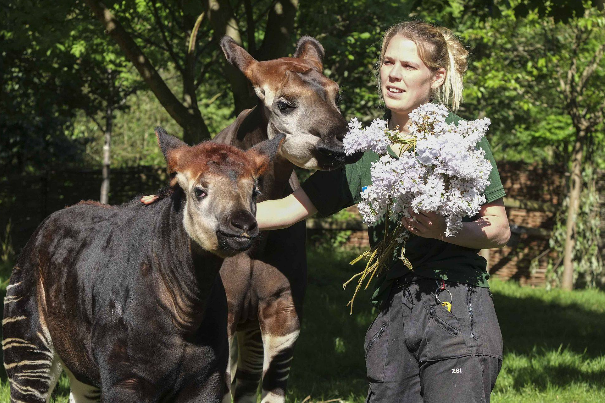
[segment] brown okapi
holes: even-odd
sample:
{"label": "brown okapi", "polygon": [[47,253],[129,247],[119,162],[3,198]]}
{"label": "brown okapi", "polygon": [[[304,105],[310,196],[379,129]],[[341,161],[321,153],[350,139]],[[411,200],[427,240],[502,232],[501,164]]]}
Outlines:
{"label": "brown okapi", "polygon": [[[324,50],[320,43],[309,37],[300,38],[294,56],[265,61],[257,61],[228,36],[221,41],[221,46],[229,62],[239,68],[251,82],[259,99],[257,106],[240,114],[234,123],[219,133],[213,140],[246,149],[279,133],[285,134],[284,143],[260,184],[261,195],[259,201],[284,197],[295,189],[288,184],[295,166],[315,170],[330,170],[343,165],[345,161],[342,140],[347,130],[347,124],[338,107],[339,86],[322,74]],[[262,378],[262,402],[283,402],[295,343],[300,330],[307,274],[305,245],[306,225],[302,222],[287,229],[264,232],[248,252],[226,259],[220,272],[228,303],[228,332],[232,355],[228,370],[233,380],[231,393],[235,402],[256,402],[256,391]],[[233,344],[236,333],[237,347]]]}
{"label": "brown okapi", "polygon": [[119,206],[108,206],[93,202],[83,202],[52,214],[39,226],[24,249],[13,271],[4,301],[3,340],[4,364],[9,378],[12,402],[48,402],[61,370],[65,368],[71,383],[71,402],[220,402],[227,390],[224,368],[227,364],[228,349],[226,329],[227,308],[223,289],[212,288],[223,259],[248,249],[259,233],[255,218],[258,176],[269,167],[271,153],[275,154],[283,135],[245,152],[232,146],[208,142],[189,147],[159,128],[156,133],[169,168],[171,191],[157,203],[147,206],[135,201]]}

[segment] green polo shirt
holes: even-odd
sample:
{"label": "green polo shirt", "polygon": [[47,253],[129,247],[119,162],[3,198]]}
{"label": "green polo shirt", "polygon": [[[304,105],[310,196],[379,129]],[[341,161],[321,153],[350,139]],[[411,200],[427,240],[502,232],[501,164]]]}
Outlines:
{"label": "green polo shirt", "polygon": [[[411,263],[415,274],[430,278],[487,287],[489,275],[486,270],[487,263],[485,259],[478,255],[479,251],[434,239],[429,239],[411,235],[405,246],[405,255]],[[379,159],[379,155],[373,152],[366,152],[358,162],[333,171],[318,171],[303,183],[302,187],[318,211],[318,216],[328,216],[342,209],[360,202],[362,189],[371,184],[371,164]],[[410,272],[398,257],[402,247],[398,247],[387,269],[382,272],[377,282],[375,296],[378,300],[390,287],[393,280]],[[500,177],[487,139],[484,137],[477,146],[485,151],[485,157],[493,164],[489,177],[490,183],[484,192],[487,204],[505,196]],[[369,228],[370,243],[372,247],[384,237],[385,222],[383,221]],[[456,123],[462,119],[451,113],[445,121]],[[389,221],[390,230],[394,230],[395,224]],[[468,216],[462,221],[473,221]],[[360,271],[363,266],[358,262]]]}

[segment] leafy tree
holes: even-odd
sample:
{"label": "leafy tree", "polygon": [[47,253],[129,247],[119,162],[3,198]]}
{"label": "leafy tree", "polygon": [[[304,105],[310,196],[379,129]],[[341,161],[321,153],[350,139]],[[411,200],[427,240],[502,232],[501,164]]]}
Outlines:
{"label": "leafy tree", "polygon": [[[476,22],[474,28],[463,33],[470,42],[474,43],[480,54],[490,53],[491,57],[483,57],[473,63],[471,74],[472,85],[469,90],[472,106],[486,113],[497,122],[496,139],[522,158],[568,162],[571,179],[566,215],[566,234],[562,288],[572,289],[574,260],[578,263],[584,256],[574,252],[577,236],[577,216],[582,188],[586,186],[582,179],[582,172],[603,163],[603,134],[605,81],[603,53],[605,49],[605,17],[602,11],[595,8],[588,2],[583,3],[583,13],[564,19],[557,19],[550,2],[546,2],[544,11],[539,8],[530,9],[531,2],[524,0],[511,1],[498,7],[499,17]],[[518,16],[520,8],[522,16]]]}
{"label": "leafy tree", "polygon": [[111,144],[114,131],[115,112],[128,110],[127,99],[143,88],[143,84],[133,72],[130,64],[121,54],[113,43],[109,43],[103,38],[99,38],[92,31],[90,24],[80,24],[79,29],[71,31],[71,37],[66,40],[66,47],[78,58],[77,63],[83,73],[84,86],[82,91],[86,101],[81,107],[85,114],[97,127],[104,137],[102,168],[102,181],[100,193],[100,202],[105,204],[109,201],[111,154]]}
{"label": "leafy tree", "polygon": [[[250,0],[235,3],[225,0],[210,0],[197,3],[156,0],[110,2],[106,5],[96,0],[85,0],[87,4],[130,61],[136,68],[145,82],[173,119],[183,128],[185,142],[194,143],[211,137],[206,122],[200,111],[198,100],[198,88],[208,80],[208,72],[221,66],[217,75],[222,74],[233,92],[236,113],[255,104],[255,99],[247,81],[239,71],[223,61],[218,48],[218,39],[227,34],[242,45],[247,40],[247,46],[252,55],[261,60],[282,56],[288,47],[298,4],[297,0],[259,1],[253,7]],[[154,66],[167,66],[169,60],[180,77],[183,94],[180,101]],[[198,39],[203,46],[197,46]]]}
{"label": "leafy tree", "polygon": [[[71,123],[81,99],[81,82],[75,56],[70,54],[61,45],[61,37],[69,30],[69,22],[65,22],[66,8],[55,3],[42,6],[37,0],[17,1],[7,0],[0,7],[0,111],[0,165],[3,173],[14,172],[39,171],[55,164],[73,163],[81,160],[82,142],[72,141],[67,134],[71,129]],[[36,14],[36,9],[45,10]]]}
{"label": "leafy tree", "polygon": [[326,56],[324,63],[324,74],[340,84],[342,92],[341,109],[345,115],[354,115],[365,122],[382,115],[384,111],[377,85],[377,65],[383,33],[391,26],[407,18],[410,14],[422,1],[416,0],[393,1],[349,0],[330,2],[311,0],[301,4],[297,22],[298,35],[310,35],[319,40],[325,48]]}

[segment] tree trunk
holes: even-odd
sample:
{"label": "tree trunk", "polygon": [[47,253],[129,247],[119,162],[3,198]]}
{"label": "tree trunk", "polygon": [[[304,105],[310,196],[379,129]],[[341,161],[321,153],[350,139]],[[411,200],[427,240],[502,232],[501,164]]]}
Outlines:
{"label": "tree trunk", "polygon": [[569,202],[567,214],[566,229],[566,236],[564,248],[564,267],[561,286],[563,290],[572,290],[574,273],[573,265],[574,249],[576,238],[576,221],[580,200],[582,185],[582,164],[583,154],[587,133],[585,129],[579,129],[574,146],[572,158],[571,181],[571,189],[569,195]]}
{"label": "tree trunk", "polygon": [[[225,0],[206,0],[204,3],[205,10],[208,14],[209,21],[214,31],[214,37],[219,40],[225,35],[230,36],[237,44],[242,45],[241,35],[238,22],[235,18],[229,1]],[[235,113],[238,114],[245,109],[254,107],[258,101],[250,84],[243,73],[223,59],[224,66],[223,70],[225,77],[230,84],[233,96],[235,109]]]}
{"label": "tree trunk", "polygon": [[100,198],[100,202],[104,204],[108,204],[108,197],[110,186],[110,161],[111,139],[112,135],[113,113],[113,109],[111,103],[109,103],[106,110],[105,134],[104,132],[105,141],[103,148],[103,157],[102,180]]}
{"label": "tree trunk", "polygon": [[292,40],[291,35],[294,29],[295,20],[298,9],[298,0],[278,0],[274,5],[270,11],[268,17],[267,25],[263,42],[256,56],[260,60],[267,60],[287,56],[287,52],[291,47]]}

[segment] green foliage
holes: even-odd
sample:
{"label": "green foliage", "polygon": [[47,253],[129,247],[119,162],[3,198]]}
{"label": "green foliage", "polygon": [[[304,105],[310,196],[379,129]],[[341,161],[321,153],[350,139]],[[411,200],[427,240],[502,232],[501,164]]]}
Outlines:
{"label": "green foliage", "polygon": [[30,171],[45,168],[54,164],[67,164],[81,161],[83,142],[74,142],[66,136],[74,116],[74,106],[79,104],[83,84],[78,73],[76,58],[57,45],[70,30],[70,22],[64,20],[69,7],[63,4],[43,4],[38,0],[16,1],[8,0],[0,8],[0,100],[0,168],[4,173]]}
{"label": "green foliage", "polygon": [[[576,231],[573,255],[574,277],[574,284],[578,287],[594,288],[605,285],[604,268],[600,252],[602,240],[600,229],[601,224],[599,195],[595,183],[597,174],[595,169],[588,169],[583,172],[583,180],[587,185],[580,198],[578,214],[576,220]],[[549,258],[546,275],[548,286],[560,286],[563,269],[562,263],[567,229],[565,225],[567,217],[567,211],[569,203],[568,196],[563,202],[557,216],[549,243],[550,249],[556,253]]]}
{"label": "green foliage", "polygon": [[326,59],[324,63],[324,74],[340,84],[342,92],[341,108],[346,116],[356,116],[364,122],[380,116],[384,113],[377,85],[377,62],[380,51],[382,35],[387,28],[406,18],[410,12],[420,1],[416,0],[394,1],[348,0],[329,2],[315,1],[301,2],[298,20],[299,35],[310,35],[316,37],[326,49]]}
{"label": "green foliage", "polygon": [[[562,88],[562,81],[570,74],[580,75],[589,64],[596,49],[605,39],[604,15],[585,2],[586,13],[564,22],[555,18],[558,10],[550,1],[539,6],[528,0],[495,3],[497,13],[485,19],[466,24],[466,29],[458,30],[464,41],[471,45],[473,58],[467,75],[466,104],[462,114],[485,115],[492,119],[491,140],[498,155],[510,160],[522,160],[528,162],[559,162],[568,160],[576,133],[569,107],[569,102],[580,102],[589,114],[597,109],[605,94],[602,69],[595,73],[575,100],[569,100]],[[602,147],[595,147],[593,157],[596,161],[603,162]],[[594,133],[593,144],[602,144],[603,135]],[[585,30],[589,25],[594,28],[589,32]]]}

